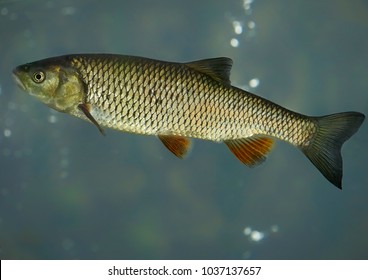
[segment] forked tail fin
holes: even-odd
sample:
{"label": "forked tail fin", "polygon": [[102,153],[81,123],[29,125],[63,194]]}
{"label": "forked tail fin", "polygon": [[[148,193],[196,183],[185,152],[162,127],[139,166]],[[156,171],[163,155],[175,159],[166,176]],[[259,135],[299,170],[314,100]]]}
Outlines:
{"label": "forked tail fin", "polygon": [[318,127],[316,133],[309,146],[302,148],[302,150],[309,159],[329,181],[337,187],[341,189],[342,173],[342,165],[341,148],[344,142],[350,138],[360,127],[365,117],[363,114],[356,112],[346,112],[315,118]]}

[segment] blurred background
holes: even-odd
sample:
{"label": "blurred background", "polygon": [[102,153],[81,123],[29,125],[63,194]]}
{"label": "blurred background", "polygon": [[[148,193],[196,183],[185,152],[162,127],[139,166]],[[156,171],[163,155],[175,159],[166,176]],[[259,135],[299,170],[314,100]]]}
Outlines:
{"label": "blurred background", "polygon": [[195,140],[193,149],[185,160],[176,159],[155,137],[134,135],[108,130],[105,138],[89,123],[52,110],[18,89],[12,78],[12,69],[17,65],[52,56],[71,53],[112,53],[136,55],[165,60],[182,62],[226,55],[233,59],[232,83],[298,112],[310,115],[320,115],[353,110],[368,114],[368,2],[363,0],[290,1],[231,0],[223,1],[197,0],[178,1],[174,0],[74,1],[0,0],[0,258],[5,259],[368,259],[368,201],[367,152],[368,134],[367,121],[343,147],[344,169],[342,192],[328,182],[300,151],[285,143],[277,142],[266,163],[252,170],[240,163],[223,144]]}

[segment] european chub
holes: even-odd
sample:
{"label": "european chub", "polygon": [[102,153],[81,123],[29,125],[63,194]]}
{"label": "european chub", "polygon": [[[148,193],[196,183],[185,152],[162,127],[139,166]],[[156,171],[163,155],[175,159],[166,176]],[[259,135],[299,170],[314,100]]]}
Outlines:
{"label": "european chub", "polygon": [[342,167],[341,146],[360,128],[365,116],[357,112],[347,112],[318,117],[307,116],[286,109],[270,101],[231,85],[229,76],[233,60],[224,57],[208,59],[186,63],[167,62],[140,57],[106,54],[77,54],[50,58],[19,66],[13,71],[16,80],[21,88],[55,110],[69,114],[91,122],[104,134],[103,127],[139,134],[156,135],[169,150],[178,157],[183,158],[191,144],[189,138],[197,138],[225,143],[230,150],[240,161],[249,166],[254,166],[264,161],[267,153],[271,150],[275,138],[288,142],[300,149],[307,157],[332,184],[341,189]]}

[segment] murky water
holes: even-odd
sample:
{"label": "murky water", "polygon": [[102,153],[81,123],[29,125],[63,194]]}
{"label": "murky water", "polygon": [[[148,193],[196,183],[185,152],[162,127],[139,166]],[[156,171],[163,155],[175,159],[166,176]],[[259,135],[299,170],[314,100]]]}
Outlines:
{"label": "murky water", "polygon": [[278,141],[265,164],[251,170],[238,162],[223,144],[196,141],[189,157],[182,161],[171,155],[155,137],[144,137],[107,130],[107,136],[103,138],[91,124],[51,110],[17,88],[11,76],[11,69],[19,64],[65,53],[98,52],[130,54],[175,61],[188,61],[217,56],[228,56],[234,60],[231,82],[296,111],[310,115],[319,115],[352,110],[368,113],[367,77],[368,53],[368,6],[365,1],[259,1],[255,0],[203,1],[0,1],[0,256],[5,259],[202,259],[327,259],[367,259],[368,209],[367,149],[368,129],[365,122],[360,130],[343,148],[344,166],[343,191],[333,187],[298,150]]}

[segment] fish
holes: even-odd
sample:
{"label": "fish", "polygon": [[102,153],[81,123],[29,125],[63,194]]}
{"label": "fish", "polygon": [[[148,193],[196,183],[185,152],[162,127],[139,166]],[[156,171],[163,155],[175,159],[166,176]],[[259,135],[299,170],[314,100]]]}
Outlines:
{"label": "fish", "polygon": [[272,148],[275,139],[285,141],[300,149],[326,179],[338,188],[342,190],[342,165],[341,146],[358,130],[365,118],[364,114],[352,111],[321,116],[309,116],[292,111],[254,94],[231,85],[230,74],[233,62],[230,58],[222,57],[206,59],[183,63],[179,62],[170,62],[135,56],[111,54],[72,54],[48,58],[18,66],[12,72],[18,86],[48,106],[60,112],[66,113],[90,122],[104,135],[104,127],[131,133],[157,136],[166,148],[179,158],[184,158],[191,145],[191,138],[195,138],[224,143],[241,162],[250,167],[256,166],[263,162]]}

